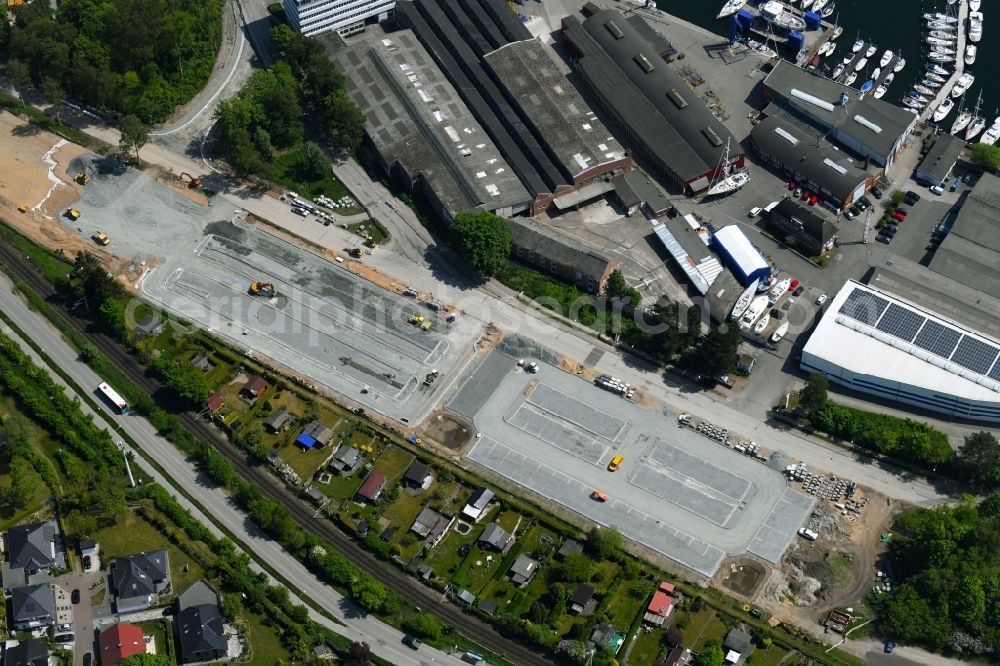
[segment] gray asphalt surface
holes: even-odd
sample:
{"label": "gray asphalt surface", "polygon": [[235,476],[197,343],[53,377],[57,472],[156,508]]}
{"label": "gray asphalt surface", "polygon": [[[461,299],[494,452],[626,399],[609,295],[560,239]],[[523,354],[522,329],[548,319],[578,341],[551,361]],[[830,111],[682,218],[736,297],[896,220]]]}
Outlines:
{"label": "gray asphalt surface", "polygon": [[[345,624],[340,626],[311,608],[310,615],[315,621],[352,640],[367,642],[375,653],[393,663],[417,666],[430,663],[461,664],[461,660],[424,645],[417,653],[400,643],[404,634],[373,617],[359,614],[352,603],[313,575],[297,560],[264,534],[231,504],[225,492],[201,475],[172,444],[159,436],[148,421],[135,415],[115,415],[102,406],[102,410],[116,425],[116,429],[127,433],[141,448],[143,453],[165,470],[169,478],[164,478],[141,456],[136,457],[137,464],[174,494],[179,502],[219,537],[223,534],[208,517],[210,515],[231,533],[255,560],[266,562],[300,590],[308,591],[309,598]],[[0,307],[81,388],[96,387],[101,380],[72,350],[41,316],[29,310],[24,302],[11,291],[12,286],[5,276],[0,276]],[[177,491],[177,484],[183,487],[197,503],[192,503]],[[41,359],[23,342],[24,349],[41,366]],[[13,337],[12,330],[0,324],[0,330]],[[83,411],[94,414],[86,404],[80,404]],[[53,373],[53,379],[64,386],[61,378]],[[259,571],[264,572],[255,562],[252,566]],[[67,389],[68,394],[73,395],[76,389]],[[305,603],[294,596],[295,602]]]}

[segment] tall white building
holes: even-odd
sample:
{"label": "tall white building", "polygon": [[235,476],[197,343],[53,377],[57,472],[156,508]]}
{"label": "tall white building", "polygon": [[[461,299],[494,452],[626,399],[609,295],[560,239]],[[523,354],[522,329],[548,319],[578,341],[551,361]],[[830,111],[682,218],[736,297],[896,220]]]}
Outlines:
{"label": "tall white building", "polygon": [[284,8],[289,24],[297,31],[304,35],[309,36],[336,29],[342,36],[362,31],[367,21],[373,19],[380,21],[387,19],[395,4],[395,0],[284,0]]}

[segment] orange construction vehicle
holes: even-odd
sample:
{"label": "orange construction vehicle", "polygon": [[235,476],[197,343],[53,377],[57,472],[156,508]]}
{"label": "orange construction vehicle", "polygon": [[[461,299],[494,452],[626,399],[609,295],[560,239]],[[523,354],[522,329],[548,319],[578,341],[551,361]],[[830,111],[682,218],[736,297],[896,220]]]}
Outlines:
{"label": "orange construction vehicle", "polygon": [[272,297],[276,295],[275,285],[271,283],[255,282],[257,281],[251,283],[249,290],[249,294],[256,296],[265,296]]}

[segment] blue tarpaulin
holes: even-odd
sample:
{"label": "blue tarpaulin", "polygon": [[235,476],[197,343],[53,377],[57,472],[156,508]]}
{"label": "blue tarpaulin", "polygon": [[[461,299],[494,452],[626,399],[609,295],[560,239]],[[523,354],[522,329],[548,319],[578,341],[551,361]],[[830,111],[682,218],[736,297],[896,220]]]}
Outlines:
{"label": "blue tarpaulin", "polygon": [[316,439],[303,431],[296,439],[296,443],[306,448],[312,448],[316,443]]}

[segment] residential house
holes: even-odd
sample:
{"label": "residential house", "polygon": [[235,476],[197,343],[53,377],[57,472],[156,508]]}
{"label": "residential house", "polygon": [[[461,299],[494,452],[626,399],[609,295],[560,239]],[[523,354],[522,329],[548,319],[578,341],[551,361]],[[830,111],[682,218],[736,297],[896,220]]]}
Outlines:
{"label": "residential house", "polygon": [[51,520],[10,527],[5,534],[4,545],[7,557],[2,570],[4,588],[9,589],[13,587],[31,584],[33,577],[43,573],[54,566],[65,568],[65,558],[62,548],[61,538],[56,521]]}
{"label": "residential house", "polygon": [[674,607],[674,600],[672,596],[675,587],[669,583],[663,582],[654,594],[652,599],[648,605],[643,620],[647,623],[656,626],[662,626],[671,615]]}
{"label": "residential house", "polygon": [[475,602],[476,596],[464,588],[459,591],[457,595],[460,600],[466,604],[470,605]]}
{"label": "residential house", "polygon": [[225,403],[220,393],[216,392],[209,396],[206,401],[206,408],[211,415],[215,416],[222,410],[225,405]]}
{"label": "residential house", "polygon": [[419,536],[424,539],[427,547],[432,548],[437,545],[447,531],[451,524],[452,520],[435,510],[429,507],[424,507],[414,522],[410,529]]}
{"label": "residential house", "polygon": [[520,586],[527,584],[535,574],[539,567],[539,562],[525,555],[519,555],[508,571],[508,576],[513,584]]}
{"label": "residential house", "polygon": [[487,600],[482,600],[478,606],[479,610],[488,616],[493,616],[497,613],[498,608],[497,604],[491,601]]}
{"label": "residential house", "polygon": [[251,405],[255,403],[257,399],[265,393],[268,387],[266,380],[261,375],[256,375],[249,379],[240,391],[240,395]]}
{"label": "residential house", "polygon": [[53,625],[56,615],[56,608],[54,592],[51,584],[46,583],[13,588],[11,592],[11,609],[9,620],[14,629],[20,631]]}
{"label": "residential house", "polygon": [[569,237],[563,237],[561,231],[530,218],[514,217],[507,220],[513,239],[511,255],[519,261],[544,274],[576,286],[591,293],[602,293],[608,278],[619,265],[619,260],[609,258],[593,250],[581,249],[580,244]]}
{"label": "residential house", "polygon": [[597,601],[594,597],[595,593],[595,589],[588,584],[580,583],[570,598],[569,607],[570,612],[579,615],[591,615],[596,608]]}
{"label": "residential house", "polygon": [[680,646],[675,646],[665,658],[654,663],[654,666],[686,666],[694,661],[694,656],[690,650]]}
{"label": "residential house", "polygon": [[491,549],[497,552],[505,552],[513,540],[513,536],[495,522],[488,525],[482,532],[477,541],[480,546]]}
{"label": "residential house", "polygon": [[101,631],[98,642],[100,662],[101,666],[114,666],[128,657],[146,652],[146,644],[141,628],[132,624],[116,623]]}
{"label": "residential house", "polygon": [[595,649],[606,647],[616,654],[624,641],[625,635],[616,627],[608,623],[600,623],[595,626],[590,638],[590,642]]}
{"label": "residential house", "polygon": [[418,460],[414,460],[408,468],[403,478],[403,482],[406,487],[417,490],[427,490],[433,482],[433,478],[430,466],[423,463]]}
{"label": "residential house", "polygon": [[334,435],[333,429],[314,419],[305,427],[296,440],[296,443],[306,448],[310,448],[317,447],[321,448],[330,442]]}
{"label": "residential house", "polygon": [[490,490],[486,488],[480,488],[473,492],[462,512],[462,516],[476,523],[480,519],[489,503],[494,498],[494,493]]}
{"label": "residential house", "polygon": [[824,213],[819,212],[814,208],[800,205],[790,198],[783,198],[777,206],[770,212],[769,223],[781,240],[809,255],[819,255],[833,248],[837,238],[837,228]]}
{"label": "residential house", "polygon": [[228,642],[225,631],[220,599],[218,592],[204,581],[198,581],[178,596],[176,603],[176,617],[174,623],[177,634],[177,649],[181,663],[188,663],[217,660],[226,656],[228,651]]}
{"label": "residential house", "polygon": [[264,421],[263,425],[265,429],[274,434],[280,432],[288,423],[294,419],[294,415],[286,408],[283,407],[271,413],[268,418]]}
{"label": "residential house", "polygon": [[116,558],[111,564],[109,572],[109,582],[111,591],[115,598],[115,610],[119,613],[146,609],[155,604],[161,595],[169,592],[171,583],[168,560],[167,550],[149,551]]}
{"label": "residential house", "polygon": [[9,641],[3,656],[3,666],[48,666],[49,648],[45,643],[34,638],[29,638],[12,645],[13,641]]}
{"label": "residential house", "polygon": [[364,482],[358,491],[356,496],[359,501],[373,503],[379,499],[387,483],[387,478],[381,472],[373,471]]}
{"label": "residential house", "polygon": [[165,322],[152,314],[148,314],[137,322],[133,329],[133,333],[138,337],[149,335],[157,336],[164,330]]}
{"label": "residential house", "polygon": [[192,366],[206,373],[212,370],[216,366],[209,358],[207,354],[202,353],[193,357],[190,362]]}
{"label": "residential house", "polygon": [[740,666],[746,662],[750,655],[753,649],[751,635],[740,629],[732,629],[727,634],[723,642],[723,651],[725,654],[725,662],[726,666]]}
{"label": "residential house", "polygon": [[336,451],[331,461],[330,466],[345,473],[350,473],[356,468],[361,459],[359,451],[352,446],[342,444]]}
{"label": "residential house", "polygon": [[566,539],[560,547],[556,555],[559,560],[563,559],[566,555],[573,554],[580,554],[583,552],[584,548],[583,544],[573,539]]}
{"label": "residential house", "polygon": [[327,644],[322,644],[313,647],[311,651],[314,659],[325,661],[331,661],[336,658],[336,654]]}
{"label": "residential house", "polygon": [[96,557],[99,553],[99,546],[94,540],[88,539],[81,539],[78,545],[81,556],[85,556]]}

